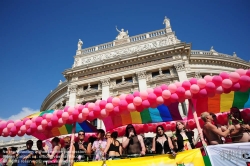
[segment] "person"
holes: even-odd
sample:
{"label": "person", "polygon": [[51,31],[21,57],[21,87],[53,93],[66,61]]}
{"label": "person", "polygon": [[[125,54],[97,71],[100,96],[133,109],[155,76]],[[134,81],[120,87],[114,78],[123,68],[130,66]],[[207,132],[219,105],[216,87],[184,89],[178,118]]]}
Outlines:
{"label": "person", "polygon": [[166,15],[163,21],[163,24],[165,24],[165,28],[168,28],[170,26],[170,22],[168,18],[167,19]]}
{"label": "person", "polygon": [[118,40],[122,39],[127,38],[129,37],[128,33],[128,29],[125,33],[124,29],[121,29],[121,31],[117,29],[117,25],[116,28],[117,32],[119,32],[118,36],[115,38]]}
{"label": "person", "polygon": [[4,154],[3,149],[0,149],[0,166],[3,166],[4,164]]}
{"label": "person", "polygon": [[109,132],[107,132],[105,136],[105,139],[107,139],[111,138],[111,133]]}
{"label": "person", "polygon": [[250,135],[248,131],[249,131],[249,125],[244,123],[243,119],[241,118],[241,114],[239,109],[236,107],[232,107],[230,110],[231,119],[233,127],[233,131],[231,133],[232,140],[234,143],[241,142],[250,142]]}
{"label": "person", "polygon": [[143,138],[139,135],[137,135],[134,126],[132,124],[128,124],[125,131],[125,135],[122,139],[122,145],[124,149],[126,149],[128,156],[133,157],[139,156],[141,155],[145,155],[145,146],[143,140]]}
{"label": "person", "polygon": [[164,129],[162,125],[158,125],[156,128],[156,137],[153,138],[152,145],[152,149],[151,149],[153,153],[160,154],[171,154],[175,155],[174,149],[171,139],[164,133]]}
{"label": "person", "polygon": [[208,142],[208,144],[213,145],[221,144],[223,143],[220,137],[227,137],[230,133],[233,128],[232,124],[231,126],[230,124],[227,129],[224,131],[221,130],[216,127],[213,123],[213,119],[211,115],[207,112],[203,112],[201,115],[201,118],[205,123],[203,127],[203,131],[204,135],[206,138]]}
{"label": "person", "polygon": [[74,143],[75,153],[75,161],[77,162],[86,161],[87,144],[88,143],[84,141],[85,136],[85,132],[82,130],[78,132],[78,137],[79,141]]}
{"label": "person", "polygon": [[69,154],[70,148],[71,140],[70,136],[66,136],[64,139],[65,146],[62,148],[61,149],[61,154],[58,166],[68,166],[70,162],[70,165],[72,166],[74,162],[75,151],[75,147],[73,146],[72,145],[73,150],[72,148],[72,152],[73,153]]}
{"label": "person", "polygon": [[36,153],[34,152],[36,151],[32,150],[33,142],[32,140],[28,140],[26,143],[26,149],[21,151],[19,151],[19,153],[17,155],[18,159],[17,162],[17,166],[27,166],[32,165],[32,156]]}
{"label": "person", "polygon": [[79,39],[78,44],[78,50],[81,50],[82,49],[83,41],[82,43],[81,39]]}
{"label": "person", "polygon": [[97,138],[93,136],[90,136],[88,139],[88,143],[87,150],[86,155],[87,153],[87,161],[92,161],[93,160],[94,152],[92,149],[92,146],[94,142]]}
{"label": "person", "polygon": [[48,160],[47,165],[53,166],[57,166],[59,161],[60,155],[61,155],[60,152],[60,145],[59,147],[60,139],[58,137],[54,137],[51,141],[52,145],[52,152],[50,153],[48,148],[45,148],[45,150],[47,154]]}
{"label": "person", "polygon": [[105,156],[108,152],[109,159],[113,160],[115,159],[119,159],[122,153],[122,148],[120,143],[117,139],[118,135],[118,132],[114,131],[116,132],[112,132],[111,136],[112,137],[107,140],[107,145],[104,151]]}
{"label": "person", "polygon": [[92,146],[92,150],[94,151],[94,155],[93,159],[94,161],[98,161],[103,160],[105,156],[104,155],[104,149],[106,148],[107,142],[105,138],[104,140],[105,133],[103,129],[98,129],[97,134],[97,140],[95,141],[94,142]]}
{"label": "person", "polygon": [[36,157],[35,164],[37,166],[43,166],[47,163],[45,163],[48,158],[47,159],[47,154],[44,149],[43,147],[42,140],[37,140],[36,145],[37,145],[37,149],[39,149],[35,151],[35,159]]}
{"label": "person", "polygon": [[194,140],[193,135],[193,131],[189,131],[185,129],[185,125],[184,122],[180,121],[179,121],[177,122],[176,123],[176,132],[174,136],[172,138],[175,147],[177,152],[181,152],[182,151],[194,149],[199,139],[199,134],[196,140]]}

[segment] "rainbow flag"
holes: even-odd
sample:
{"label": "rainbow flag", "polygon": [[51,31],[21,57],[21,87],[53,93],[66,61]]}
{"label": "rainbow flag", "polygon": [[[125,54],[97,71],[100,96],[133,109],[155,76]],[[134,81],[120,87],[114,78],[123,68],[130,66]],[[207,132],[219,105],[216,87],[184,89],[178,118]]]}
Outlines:
{"label": "rainbow flag", "polygon": [[112,116],[110,116],[104,119],[103,121],[107,130],[111,130],[115,128],[129,124],[143,124],[150,123],[165,122],[169,121],[182,120],[182,118],[180,114],[178,108],[178,104],[180,103],[174,103],[168,106],[167,106],[163,104],[159,106],[156,108],[150,108],[146,109],[141,112],[133,111],[135,112],[127,112],[120,115]]}
{"label": "rainbow flag", "polygon": [[[227,112],[229,111],[231,107],[237,107],[240,109],[246,108],[250,108],[250,88],[248,91],[244,92],[237,91],[235,92],[233,91],[227,94],[216,94],[214,97],[210,98],[206,97],[204,98],[192,99],[193,104],[196,109],[197,114],[199,117],[201,113],[206,111],[214,113]],[[191,108],[189,108],[188,118],[193,118]]]}

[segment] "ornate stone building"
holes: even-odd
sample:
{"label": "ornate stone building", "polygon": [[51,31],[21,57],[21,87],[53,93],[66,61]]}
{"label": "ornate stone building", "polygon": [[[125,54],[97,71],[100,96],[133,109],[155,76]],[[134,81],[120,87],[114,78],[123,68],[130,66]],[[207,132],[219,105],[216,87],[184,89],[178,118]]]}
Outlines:
{"label": "ornate stone building", "polygon": [[[195,50],[191,50],[191,44],[180,41],[172,30],[170,20],[165,17],[163,24],[165,24],[165,28],[151,32],[144,33],[136,36],[129,37],[128,32],[123,29],[119,30],[116,28],[119,34],[114,41],[91,47],[82,49],[83,42],[79,39],[78,46],[72,68],[64,70],[63,74],[66,79],[65,83],[60,81],[58,86],[46,97],[41,106],[41,110],[56,109],[60,109],[67,105],[73,106],[80,103],[94,102],[99,99],[106,99],[110,96],[116,96],[124,93],[127,94],[137,90],[144,90],[150,87],[155,87],[162,84],[169,84],[178,81],[183,81],[193,77],[200,78],[207,74],[214,75],[224,71],[233,71],[237,68],[241,68],[245,69],[250,68],[250,63],[238,57],[235,53],[228,55],[217,52],[212,46],[209,51]],[[186,112],[186,107],[185,103],[180,103],[179,108],[181,115],[185,116]],[[103,129],[103,124],[98,120],[96,126]]]}

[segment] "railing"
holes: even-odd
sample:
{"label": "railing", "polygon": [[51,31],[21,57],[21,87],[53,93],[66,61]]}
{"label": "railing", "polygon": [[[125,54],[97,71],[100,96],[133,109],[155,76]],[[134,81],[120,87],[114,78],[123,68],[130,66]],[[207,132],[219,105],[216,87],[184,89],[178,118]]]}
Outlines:
{"label": "railing", "polygon": [[[134,42],[144,40],[148,38],[151,38],[159,36],[165,35],[166,33],[165,29],[160,29],[162,30],[158,30],[142,34],[134,36],[133,36],[129,38],[130,42]],[[106,43],[99,45],[88,48],[83,49],[81,50],[81,54],[86,54],[94,52],[100,50],[108,49],[109,48],[114,47],[114,46],[113,42],[108,42],[110,43]]]}

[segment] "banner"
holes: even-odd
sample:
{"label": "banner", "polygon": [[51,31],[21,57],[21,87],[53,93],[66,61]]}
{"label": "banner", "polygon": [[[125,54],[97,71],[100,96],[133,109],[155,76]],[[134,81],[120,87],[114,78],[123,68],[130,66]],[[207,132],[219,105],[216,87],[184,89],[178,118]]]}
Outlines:
{"label": "banner", "polygon": [[215,145],[211,145],[206,147],[207,152],[210,159],[211,164],[214,166],[250,166],[250,143],[235,143],[233,144],[227,144]]}
{"label": "banner", "polygon": [[84,165],[89,166],[105,166],[106,163],[106,166],[178,166],[176,165],[183,166],[205,166],[202,155],[201,154],[200,149],[192,149],[194,150],[183,151],[185,152],[180,152],[174,157],[171,155],[158,155],[146,157],[142,157],[126,159],[114,160],[107,160],[104,165],[104,161],[88,162],[82,162],[74,163],[74,166],[80,166]]}

